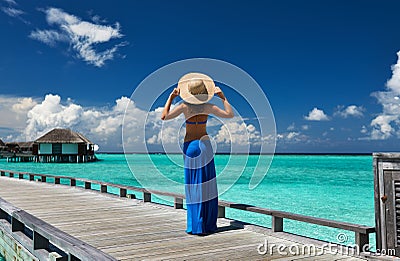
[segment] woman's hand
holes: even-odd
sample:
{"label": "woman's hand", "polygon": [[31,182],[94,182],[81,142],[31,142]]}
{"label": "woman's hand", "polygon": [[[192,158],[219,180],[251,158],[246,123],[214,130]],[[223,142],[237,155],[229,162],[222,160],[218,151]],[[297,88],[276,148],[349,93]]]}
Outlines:
{"label": "woman's hand", "polygon": [[219,87],[216,86],[215,88],[215,92],[214,90],[215,95],[216,95],[223,100],[225,99],[225,97],[222,91]]}
{"label": "woman's hand", "polygon": [[170,96],[172,100],[176,98],[178,95],[179,97],[179,93],[180,93],[178,88],[174,88],[174,89],[170,95]]}
{"label": "woman's hand", "polygon": [[176,106],[174,110],[171,112],[170,113],[170,108],[173,100],[179,95],[179,90],[178,88],[174,88],[166,102],[164,109],[162,113],[161,118],[163,120],[171,119],[176,117],[181,113],[183,112],[182,108],[184,108],[180,105]]}

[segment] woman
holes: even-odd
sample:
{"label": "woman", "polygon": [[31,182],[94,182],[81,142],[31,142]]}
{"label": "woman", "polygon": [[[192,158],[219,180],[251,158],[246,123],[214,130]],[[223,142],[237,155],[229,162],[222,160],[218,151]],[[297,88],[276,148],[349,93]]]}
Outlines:
{"label": "woman", "polygon": [[[186,131],[183,148],[184,158],[185,189],[187,209],[187,227],[186,232],[190,234],[205,235],[216,231],[217,227],[218,203],[218,197],[216,179],[216,174],[213,156],[213,150],[206,129],[208,115],[212,114],[218,117],[225,118],[232,118],[234,115],[230,104],[219,87],[216,87],[213,81],[209,76],[198,73],[189,73],[181,78],[177,86],[170,95],[165,105],[161,118],[163,120],[173,119],[183,113],[186,120]],[[224,106],[223,110],[214,105],[207,102],[216,94],[222,101]],[[184,102],[178,105],[170,112],[172,102],[179,94]]]}

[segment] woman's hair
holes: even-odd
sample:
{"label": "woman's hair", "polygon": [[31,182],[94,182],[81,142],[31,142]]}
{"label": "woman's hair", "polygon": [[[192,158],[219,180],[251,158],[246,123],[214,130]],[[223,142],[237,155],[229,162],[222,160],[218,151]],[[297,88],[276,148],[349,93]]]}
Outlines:
{"label": "woman's hair", "polygon": [[193,79],[195,80],[191,80],[188,84],[188,88],[189,92],[193,95],[198,95],[203,94],[208,95],[208,92],[206,87],[203,81],[204,80],[198,79]]}

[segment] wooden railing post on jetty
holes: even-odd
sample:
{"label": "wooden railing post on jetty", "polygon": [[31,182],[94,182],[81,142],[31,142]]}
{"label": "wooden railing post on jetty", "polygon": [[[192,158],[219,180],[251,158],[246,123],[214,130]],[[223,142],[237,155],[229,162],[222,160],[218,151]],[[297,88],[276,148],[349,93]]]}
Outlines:
{"label": "wooden railing post on jetty", "polygon": [[[27,250],[40,260],[49,260],[51,255],[52,260],[62,261],[73,260],[90,260],[95,261],[99,260],[110,261],[115,261],[116,259],[109,255],[76,238],[71,236],[38,218],[14,206],[8,202],[0,198],[0,219],[3,228],[7,229],[9,233],[13,233],[13,237]],[[51,250],[57,248],[59,252],[51,252]]]}
{"label": "wooden railing post on jetty", "polygon": [[[361,225],[338,221],[297,214],[288,212],[269,209],[246,204],[235,203],[221,200],[218,203],[218,218],[226,218],[226,208],[238,209],[241,210],[271,216],[272,218],[272,225],[271,223],[272,232],[284,232],[284,220],[287,219],[334,228],[355,232],[355,243],[362,251],[369,243],[369,234],[374,233],[375,231],[375,227]],[[165,196],[174,198],[174,206],[177,210],[183,208],[185,196],[177,193],[146,189],[132,186],[122,185],[105,182],[72,177],[25,173],[22,177],[29,176],[29,180],[33,180],[35,176],[40,176],[45,183],[46,181],[46,177],[53,178],[56,184],[60,184],[60,180],[67,180],[66,184],[73,186],[77,186],[76,181],[82,182],[84,185],[84,189],[92,189],[92,184],[100,185],[100,193],[106,193],[111,194],[111,188],[119,189],[119,197],[126,197],[135,194],[131,194],[127,191],[132,191],[142,193],[142,198],[143,202],[152,202],[152,194],[161,196]],[[0,173],[4,176],[13,177],[13,171],[0,170]]]}

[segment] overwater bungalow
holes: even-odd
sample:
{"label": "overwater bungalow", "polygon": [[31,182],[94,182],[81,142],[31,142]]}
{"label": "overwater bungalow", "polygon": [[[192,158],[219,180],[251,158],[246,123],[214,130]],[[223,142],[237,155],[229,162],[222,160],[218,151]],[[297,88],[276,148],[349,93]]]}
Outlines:
{"label": "overwater bungalow", "polygon": [[54,129],[34,141],[33,146],[33,153],[36,162],[49,162],[66,163],[70,162],[83,163],[97,160],[97,159],[94,153],[94,143],[81,134],[68,129]]}
{"label": "overwater bungalow", "polygon": [[5,144],[7,148],[7,151],[14,153],[19,153],[32,154],[34,141],[29,141],[31,142],[8,142]]}

